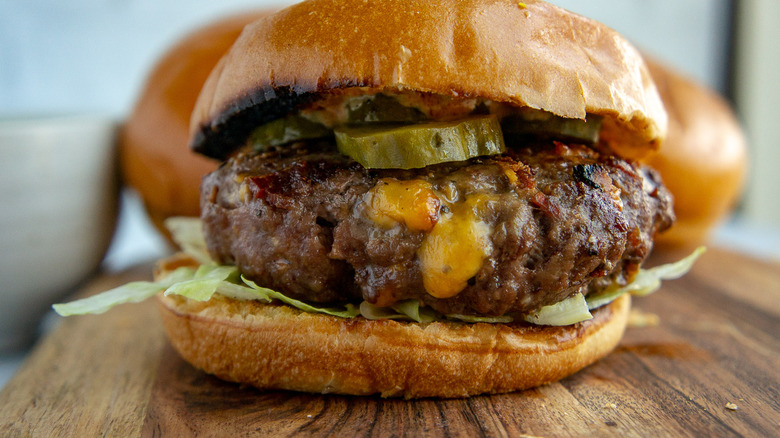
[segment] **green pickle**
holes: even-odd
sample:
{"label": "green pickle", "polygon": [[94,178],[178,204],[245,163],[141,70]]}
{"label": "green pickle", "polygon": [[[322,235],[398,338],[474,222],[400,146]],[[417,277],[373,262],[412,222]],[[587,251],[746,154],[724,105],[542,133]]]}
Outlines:
{"label": "green pickle", "polygon": [[504,118],[501,124],[505,135],[509,138],[528,136],[546,137],[579,142],[591,145],[598,143],[602,120],[601,116],[588,115],[586,120],[564,118],[548,114],[541,117],[533,117],[525,115],[514,115]]}
{"label": "green pickle", "polygon": [[328,128],[321,124],[309,120],[301,116],[296,115],[292,115],[281,119],[278,119],[260,126],[253,131],[248,140],[248,144],[258,150],[264,150],[269,147],[281,145],[295,141],[320,138],[330,136],[331,132]]}
{"label": "green pickle", "polygon": [[343,127],[335,129],[336,143],[340,152],[351,157],[366,168],[399,168],[404,169],[419,168],[438,163],[465,160],[479,156],[499,154],[504,152],[505,148],[500,123],[496,116],[489,115],[469,118],[450,122],[433,122],[399,126],[377,125]]}
{"label": "green pickle", "polygon": [[382,94],[378,94],[364,101],[355,107],[348,110],[348,123],[355,124],[379,122],[388,123],[415,123],[425,120],[425,115],[419,110],[412,107],[405,106],[392,97]]}

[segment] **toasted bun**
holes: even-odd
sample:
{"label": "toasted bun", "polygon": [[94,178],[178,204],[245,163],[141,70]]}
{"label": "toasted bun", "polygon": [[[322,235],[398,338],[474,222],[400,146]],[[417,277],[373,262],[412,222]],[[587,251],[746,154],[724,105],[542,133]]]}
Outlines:
{"label": "toasted bun", "polygon": [[565,327],[534,326],[529,324],[472,324],[441,322],[422,324],[389,320],[348,319],[302,312],[289,306],[239,301],[217,296],[204,303],[174,296],[158,295],[164,325],[171,343],[183,358],[197,368],[225,380],[242,383],[265,389],[279,389],[318,393],[335,393],[359,395],[379,394],[385,397],[463,397],[485,393],[500,393],[520,390],[560,380],[605,356],[619,343],[626,325],[631,301],[627,295],[595,311],[592,320]]}
{"label": "toasted bun", "polygon": [[316,98],[318,93],[346,87],[366,87],[373,90],[409,90],[455,96],[478,97],[540,109],[565,117],[583,119],[587,113],[605,116],[602,137],[618,154],[638,158],[657,146],[665,134],[667,121],[663,106],[640,54],[614,31],[601,24],[541,1],[473,0],[447,0],[417,1],[310,0],[292,6],[249,25],[212,73],[198,99],[191,123],[192,146],[201,153],[222,159],[243,142],[253,127],[278,117]]}
{"label": "toasted bun", "polygon": [[199,187],[202,176],[216,169],[218,163],[190,151],[188,147],[188,130],[190,117],[198,94],[212,69],[236,39],[245,25],[267,14],[263,12],[253,12],[223,19],[196,30],[184,38],[162,56],[149,75],[134,109],[122,128],[119,137],[122,174],[126,182],[138,191],[153,222],[164,233],[168,233],[161,223],[170,216],[199,216]]}
{"label": "toasted bun", "polygon": [[747,165],[747,148],[744,135],[736,118],[727,103],[713,91],[665,67],[659,63],[649,60],[648,65],[669,114],[669,128],[668,135],[659,152],[648,159],[647,163],[659,171],[667,188],[671,191],[675,199],[674,207],[677,220],[671,229],[659,235],[656,240],[659,245],[680,246],[694,246],[703,243],[714,226],[722,222],[737,202],[745,181]]}

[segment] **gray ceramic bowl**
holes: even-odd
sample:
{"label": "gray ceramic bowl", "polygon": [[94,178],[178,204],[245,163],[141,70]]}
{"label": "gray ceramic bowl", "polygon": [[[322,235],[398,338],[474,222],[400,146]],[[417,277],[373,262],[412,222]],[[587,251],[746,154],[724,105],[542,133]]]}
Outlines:
{"label": "gray ceramic bowl", "polygon": [[49,116],[29,118],[0,118],[0,351],[26,346],[35,336],[39,321],[49,308],[97,269],[107,249],[116,224],[118,199],[118,185],[115,142],[117,124],[113,119],[100,116]]}

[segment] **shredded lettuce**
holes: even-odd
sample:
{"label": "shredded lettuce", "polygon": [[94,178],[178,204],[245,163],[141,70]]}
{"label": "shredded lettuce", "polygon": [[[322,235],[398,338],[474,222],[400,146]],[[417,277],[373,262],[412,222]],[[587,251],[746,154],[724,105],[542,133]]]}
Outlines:
{"label": "shredded lettuce", "polygon": [[587,303],[590,310],[594,309],[610,303],[625,293],[630,293],[636,296],[645,296],[654,292],[659,289],[662,280],[669,280],[678,279],[690,271],[696,261],[707,249],[702,246],[693,251],[690,255],[676,262],[662,265],[648,269],[641,269],[637,274],[631,283],[621,287],[616,285],[607,288],[598,294],[592,295],[587,298]]}
{"label": "shredded lettuce", "polygon": [[140,302],[152,297],[159,292],[175,284],[192,278],[195,271],[190,268],[183,267],[177,269],[165,278],[157,282],[147,282],[141,281],[128,283],[113,289],[85,298],[62,304],[53,304],[53,308],[59,315],[64,316],[91,314],[100,314],[119,304]]}
{"label": "shredded lettuce", "polygon": [[615,300],[621,296],[626,292],[623,287],[614,286],[610,286],[597,294],[588,296],[586,300],[589,310],[593,310],[602,306],[610,303]]}
{"label": "shredded lettuce", "polygon": [[316,307],[295,299],[290,298],[283,294],[268,288],[261,287],[242,276],[243,282],[259,293],[264,295],[272,299],[276,299],[305,312],[320,313],[346,318],[350,318],[355,317],[360,314],[359,308],[351,304],[346,304],[343,309],[330,307]]}
{"label": "shredded lettuce", "polygon": [[662,265],[652,268],[639,271],[634,279],[629,285],[625,286],[626,292],[630,293],[637,296],[644,296],[656,291],[660,286],[662,280],[672,280],[677,279],[688,273],[693,266],[695,262],[707,249],[703,246],[694,250],[692,254],[676,262]]}
{"label": "shredded lettuce", "polygon": [[400,301],[400,302],[391,307],[396,311],[417,322],[433,322],[437,317],[436,313],[429,309],[421,306],[420,300],[414,299]]}
{"label": "shredded lettuce", "polygon": [[367,319],[371,320],[392,319],[414,319],[413,316],[406,315],[397,311],[391,307],[382,307],[372,304],[367,301],[362,301],[359,307],[360,314]]}
{"label": "shredded lettuce", "polygon": [[217,290],[219,286],[231,277],[238,278],[238,269],[233,266],[201,265],[195,273],[192,279],[175,283],[165,290],[165,295],[178,295],[198,301],[208,301]]}
{"label": "shredded lettuce", "polygon": [[421,306],[421,302],[416,299],[404,300],[390,307],[379,307],[364,300],[360,305],[360,315],[367,319],[376,320],[383,319],[406,320],[414,321],[422,323],[445,320],[452,320],[470,323],[508,323],[514,321],[511,316],[502,316],[494,317],[454,314],[441,314],[429,308]]}
{"label": "shredded lettuce", "polygon": [[594,318],[589,311],[585,297],[579,293],[555,304],[545,306],[525,317],[526,321],[539,325],[564,326]]}
{"label": "shredded lettuce", "polygon": [[201,220],[197,217],[173,217],[165,219],[164,224],[171,234],[172,238],[182,251],[191,256],[200,263],[205,265],[213,263],[208,252],[207,245],[203,233]]}
{"label": "shredded lettuce", "polygon": [[215,292],[216,293],[229,298],[245,301],[264,301],[269,303],[273,300],[266,295],[264,295],[253,289],[246,286],[223,281],[218,286]]}
{"label": "shredded lettuce", "polygon": [[359,309],[360,315],[368,319],[375,320],[384,319],[409,320],[422,323],[434,321],[439,318],[438,314],[430,309],[419,306],[421,301],[414,299],[404,300],[390,307],[380,307],[372,304],[366,301],[361,302]]}
{"label": "shredded lettuce", "polygon": [[489,316],[477,316],[473,315],[453,314],[448,314],[444,316],[448,319],[469,323],[508,323],[513,321],[515,319],[513,317],[508,315],[491,317]]}

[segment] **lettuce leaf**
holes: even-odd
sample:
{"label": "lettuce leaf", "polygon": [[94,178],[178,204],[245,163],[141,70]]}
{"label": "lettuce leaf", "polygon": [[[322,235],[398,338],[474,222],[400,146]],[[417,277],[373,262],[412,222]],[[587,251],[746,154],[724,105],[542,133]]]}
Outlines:
{"label": "lettuce leaf", "polygon": [[431,322],[442,318],[439,314],[430,309],[421,306],[419,300],[414,299],[404,300],[390,307],[382,307],[376,306],[366,301],[361,302],[359,309],[360,315],[368,319],[374,320],[385,319],[408,320],[424,323]]}
{"label": "lettuce leaf", "polygon": [[229,298],[245,301],[264,301],[269,303],[273,300],[266,295],[262,294],[247,286],[223,281],[218,286],[215,292],[216,293]]}
{"label": "lettuce leaf", "polygon": [[414,321],[422,323],[425,322],[431,322],[437,319],[437,313],[430,309],[421,306],[420,300],[415,299],[408,300],[404,300],[392,306],[392,309]]}
{"label": "lettuce leaf", "polygon": [[[391,307],[380,307],[366,301],[362,301],[359,307],[360,314],[367,319],[371,320],[392,319],[407,319],[414,320],[418,322],[422,322],[418,319],[416,319],[412,316],[407,315],[397,311]],[[415,300],[413,301],[417,301],[419,308],[419,301]]]}
{"label": "lettuce leaf", "polygon": [[238,278],[238,269],[234,266],[205,265],[201,265],[195,273],[192,279],[175,283],[165,290],[165,295],[180,295],[198,301],[208,301],[217,290],[222,283],[226,283],[229,278]]}
{"label": "lettuce leaf", "polygon": [[478,316],[474,315],[452,314],[448,314],[444,316],[448,319],[468,323],[511,323],[514,319],[513,317],[508,315],[490,317],[492,316]]}
{"label": "lettuce leaf", "polygon": [[200,263],[206,265],[214,263],[209,255],[202,228],[202,223],[199,217],[172,217],[165,220],[164,224],[171,234],[171,237],[181,250],[192,257]]}
{"label": "lettuce leaf", "polygon": [[301,301],[296,300],[274,290],[258,286],[258,285],[242,276],[242,281],[260,294],[270,299],[276,299],[305,312],[320,313],[346,318],[351,318],[360,314],[359,308],[351,304],[346,304],[343,309],[331,307],[316,307]]}
{"label": "lettuce leaf", "polygon": [[140,281],[128,283],[113,289],[85,298],[62,304],[53,304],[53,308],[59,315],[64,316],[91,314],[100,314],[119,304],[141,302],[177,283],[188,280],[194,276],[195,271],[190,268],[183,267],[177,269],[161,281],[151,282]]}
{"label": "lettuce leaf", "polygon": [[695,262],[707,249],[702,246],[693,251],[690,255],[676,262],[662,265],[652,268],[639,271],[634,279],[629,285],[625,286],[626,292],[630,293],[637,296],[644,296],[654,292],[659,288],[662,280],[672,280],[677,279],[688,273],[693,266]]}
{"label": "lettuce leaf", "polygon": [[503,316],[495,317],[453,314],[441,314],[429,308],[423,307],[418,299],[404,300],[390,307],[382,307],[376,306],[366,301],[361,302],[360,307],[360,315],[367,319],[376,320],[383,319],[406,320],[415,321],[419,323],[425,323],[446,320],[451,320],[470,323],[506,323],[514,321],[511,316]]}
{"label": "lettuce leaf", "polygon": [[555,304],[544,306],[538,310],[526,316],[525,320],[534,324],[540,325],[563,326],[573,324],[594,318],[590,312],[585,297],[580,293],[577,294]]}
{"label": "lettuce leaf", "polygon": [[636,275],[632,282],[622,287],[614,285],[597,294],[588,296],[587,303],[590,310],[594,309],[610,303],[625,293],[630,293],[636,296],[645,296],[654,292],[660,288],[662,280],[670,280],[677,279],[688,273],[693,266],[695,262],[707,249],[702,246],[693,251],[690,255],[676,262],[660,265],[656,267],[648,269],[641,269]]}

